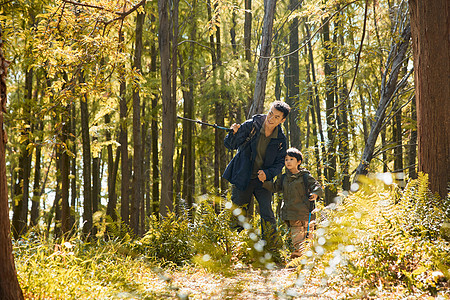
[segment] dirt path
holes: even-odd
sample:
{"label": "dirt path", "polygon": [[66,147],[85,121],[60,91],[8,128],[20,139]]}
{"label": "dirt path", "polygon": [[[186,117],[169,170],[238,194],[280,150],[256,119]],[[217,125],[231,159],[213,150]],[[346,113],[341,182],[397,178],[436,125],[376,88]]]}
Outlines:
{"label": "dirt path", "polygon": [[191,299],[253,299],[257,300],[276,299],[338,299],[337,293],[332,291],[324,291],[320,287],[320,282],[305,284],[301,288],[296,285],[298,282],[297,272],[292,268],[277,268],[273,270],[266,270],[244,269],[238,270],[234,276],[228,277],[221,275],[198,270],[194,273],[180,273],[180,271],[170,274],[172,289],[177,290],[178,298]]}

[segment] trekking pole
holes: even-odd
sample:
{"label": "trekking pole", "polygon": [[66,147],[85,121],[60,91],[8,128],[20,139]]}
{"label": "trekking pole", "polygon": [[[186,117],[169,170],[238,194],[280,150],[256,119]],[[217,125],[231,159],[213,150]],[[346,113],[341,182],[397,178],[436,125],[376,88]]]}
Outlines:
{"label": "trekking pole", "polygon": [[223,127],[216,124],[212,124],[204,122],[197,120],[190,119],[188,118],[177,116],[178,119],[186,120],[187,121],[194,122],[199,124],[208,126],[213,127],[217,129],[225,130],[229,132],[230,131],[232,131],[232,129],[230,128]]}
{"label": "trekking pole", "polygon": [[307,235],[305,235],[309,238],[310,238],[309,234],[311,217],[312,211],[314,210],[315,204],[315,199],[313,203],[311,200],[310,204],[309,215],[307,229]]}

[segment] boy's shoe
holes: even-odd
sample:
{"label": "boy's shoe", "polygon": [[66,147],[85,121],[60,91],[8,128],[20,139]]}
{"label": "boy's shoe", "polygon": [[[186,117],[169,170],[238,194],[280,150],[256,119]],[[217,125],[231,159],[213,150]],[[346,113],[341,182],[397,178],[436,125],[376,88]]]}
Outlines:
{"label": "boy's shoe", "polygon": [[297,251],[299,250],[292,252],[290,256],[291,259],[299,258],[299,257],[303,256],[303,251]]}

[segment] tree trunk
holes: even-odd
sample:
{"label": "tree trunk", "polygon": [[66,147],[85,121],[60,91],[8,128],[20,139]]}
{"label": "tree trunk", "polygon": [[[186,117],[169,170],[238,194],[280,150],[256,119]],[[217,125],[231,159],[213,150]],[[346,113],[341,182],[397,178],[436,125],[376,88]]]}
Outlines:
{"label": "tree trunk", "polygon": [[[70,227],[75,229],[75,224],[77,227],[79,226],[76,212],[77,205],[77,201],[79,193],[77,186],[78,179],[77,168],[77,154],[72,158],[71,169],[71,173],[72,177],[71,184],[71,196],[70,223]],[[71,121],[70,127],[71,133],[70,137],[72,146],[70,150],[73,154],[77,153],[77,148],[75,140],[76,140],[76,111],[75,102],[71,102]],[[41,195],[45,186],[45,180],[43,186],[41,190]],[[48,177],[46,175],[46,180]]]}
{"label": "tree trunk", "polygon": [[168,14],[168,1],[162,0],[158,0],[159,22],[159,45],[161,64],[161,84],[163,108],[162,119],[163,126],[162,131],[162,159],[161,190],[160,213],[163,217],[167,216],[169,212],[173,210],[173,165],[174,143],[175,134],[176,112],[176,105],[175,98],[171,96],[170,69],[170,49],[169,30],[170,26]]}
{"label": "tree trunk", "polygon": [[4,113],[6,113],[7,92],[6,87],[6,81],[7,69],[10,63],[11,62],[6,61],[3,55],[3,49],[2,28],[0,25],[0,99],[1,103],[0,110],[0,266],[2,266],[2,270],[0,273],[0,294],[3,300],[19,300],[24,299],[17,277],[12,251],[11,234],[10,236],[11,230],[10,226],[6,174],[6,163],[5,154],[7,139],[4,123]]}
{"label": "tree trunk", "polygon": [[[101,157],[100,159],[101,152],[97,152],[94,157],[93,155],[92,162],[92,213],[93,215],[97,212],[99,211],[100,197],[101,188],[100,183],[101,174],[100,169],[100,165]],[[93,224],[92,233],[93,236],[97,236],[96,235],[98,231],[98,222],[95,223],[97,224]],[[94,143],[98,143],[98,137],[94,135],[93,139]]]}
{"label": "tree trunk", "polygon": [[272,33],[276,4],[276,0],[264,0],[264,11],[265,11],[263,23],[262,36],[260,56],[258,65],[258,69],[255,82],[255,88],[252,103],[249,112],[248,117],[258,113],[262,113],[264,110],[265,90],[267,81],[271,51]]}
{"label": "tree trunk", "polygon": [[445,0],[425,1],[409,0],[413,42],[415,81],[415,88],[417,108],[418,140],[418,170],[425,173],[429,174],[430,188],[433,192],[438,192],[442,199],[447,198],[450,179],[450,117],[450,107],[448,103],[450,92],[449,80],[450,76],[450,42],[448,38],[450,25],[450,3]]}
{"label": "tree trunk", "polygon": [[[140,98],[139,89],[136,85],[133,89],[133,133],[134,149],[133,170],[134,168],[133,177],[133,195],[131,205],[131,214],[130,225],[135,235],[141,235],[139,223],[140,209],[143,209],[142,184],[143,184],[142,177],[142,166],[143,162],[142,151],[141,126],[140,115],[141,111],[140,106]],[[138,13],[137,15],[135,32],[136,36],[134,59],[133,68],[140,74],[142,67],[141,62],[143,46],[142,41],[143,26],[145,18],[145,13]],[[145,2],[143,6],[145,9]],[[144,220],[140,221],[144,223]]]}
{"label": "tree trunk", "polygon": [[[91,233],[93,224],[92,192],[91,178],[92,170],[90,139],[89,130],[89,120],[88,99],[86,94],[83,94],[80,100],[81,122],[82,143],[83,163],[83,195],[84,199],[83,208],[83,219],[84,223],[83,230],[83,234],[85,238],[89,237]],[[80,79],[80,84],[84,84],[84,75],[82,75]]]}
{"label": "tree trunk", "polygon": [[26,234],[27,230],[28,203],[29,201],[29,188],[31,169],[31,162],[32,154],[27,147],[30,143],[31,124],[30,120],[31,116],[31,110],[33,75],[33,68],[25,70],[25,96],[23,106],[23,117],[26,123],[21,133],[25,141],[20,145],[19,178],[18,178],[21,189],[21,196],[17,206],[14,207],[13,224],[14,237],[17,238],[22,235]]}
{"label": "tree trunk", "polygon": [[[251,9],[252,5],[252,0],[244,0],[245,11],[244,20],[244,46],[245,60],[248,64],[247,72],[248,72],[250,77],[252,71],[252,64],[251,43],[252,17],[252,13]],[[248,115],[252,102],[252,100],[250,96],[249,96],[247,100],[247,105],[245,105],[245,114]]]}
{"label": "tree trunk", "polygon": [[[129,202],[130,198],[129,196],[130,178],[128,170],[129,170],[128,142],[128,112],[126,92],[126,81],[124,73],[125,66],[121,64],[120,69],[120,85],[119,89],[120,99],[120,134],[119,138],[121,157],[121,172],[122,176],[121,187],[121,221],[128,225],[130,224],[129,214]],[[121,44],[122,50],[123,52],[123,46],[124,38],[123,33],[121,30],[119,33],[119,41]]]}
{"label": "tree trunk", "polygon": [[[155,93],[152,98],[151,105],[152,112],[151,131],[151,141],[152,163],[152,212],[154,216],[159,216],[159,197],[160,199],[159,190],[159,153],[158,148],[159,142],[158,113],[158,99],[159,95]],[[151,55],[150,72],[155,74],[157,71],[157,52],[156,47],[154,43],[152,43],[150,57]],[[152,14],[152,21],[155,22],[155,18]]]}
{"label": "tree trunk", "polygon": [[[116,209],[117,203],[116,184],[117,168],[114,159],[113,148],[110,143],[107,147],[108,160],[107,164],[108,172],[107,184],[108,188],[108,201],[107,206],[106,215],[111,217],[111,220],[116,221],[117,219]],[[106,114],[104,118],[105,118],[105,123],[107,126],[111,123],[111,119],[110,114]],[[105,135],[107,141],[112,141],[111,133],[107,129]],[[121,156],[116,155],[116,164]]]}
{"label": "tree trunk", "polygon": [[63,114],[63,120],[61,120],[63,124],[62,128],[61,139],[62,144],[61,147],[60,159],[61,177],[61,230],[63,235],[68,234],[71,228],[70,225],[70,216],[69,195],[70,183],[69,179],[70,169],[70,159],[68,153],[68,138],[70,134],[70,115],[70,106],[66,106],[65,112]]}
{"label": "tree trunk", "polygon": [[[300,80],[299,75],[299,54],[297,50],[299,47],[298,37],[299,33],[298,29],[299,25],[299,21],[298,17],[295,17],[290,25],[289,46],[289,53],[291,53],[288,58],[289,62],[288,73],[288,84],[287,88],[288,94],[285,101],[291,106],[291,110],[288,116],[289,127],[290,145],[301,150],[302,146],[300,140],[301,133],[298,125],[299,119],[299,114],[298,107],[300,99],[299,98],[299,84]],[[300,6],[299,0],[290,0],[290,10],[294,11]]]}
{"label": "tree trunk", "polygon": [[324,62],[326,105],[327,140],[326,170],[325,174],[326,174],[327,183],[325,190],[325,197],[328,204],[337,196],[337,191],[335,183],[335,178],[337,162],[336,155],[336,148],[335,146],[337,133],[336,131],[335,102],[337,85],[336,78],[337,69],[335,61],[337,60],[335,46],[335,34],[332,42],[330,39],[330,34],[329,23],[327,22],[323,28],[323,39],[325,55]]}
{"label": "tree trunk", "polygon": [[[408,174],[410,179],[416,179],[417,177],[416,165],[417,147],[417,128],[413,126],[410,130],[410,134],[408,156]],[[416,107],[416,101],[417,100],[413,99],[411,105],[411,116],[412,122],[416,122],[417,118]]]}
{"label": "tree trunk", "polygon": [[[41,187],[40,183],[41,177],[41,145],[38,143],[35,148],[35,161],[34,176],[33,193],[32,204],[30,214],[30,228],[38,224],[40,209],[40,196]],[[44,126],[41,120],[38,124],[37,132],[40,132]]]}

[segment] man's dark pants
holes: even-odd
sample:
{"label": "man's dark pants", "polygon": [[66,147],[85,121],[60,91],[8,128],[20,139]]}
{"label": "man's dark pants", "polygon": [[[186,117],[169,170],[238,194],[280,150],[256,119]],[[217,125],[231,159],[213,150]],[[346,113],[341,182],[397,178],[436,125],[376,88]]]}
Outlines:
{"label": "man's dark pants", "polygon": [[250,203],[252,195],[254,195],[259,205],[259,211],[261,218],[261,226],[263,238],[266,231],[272,234],[276,234],[276,220],[272,208],[272,193],[266,189],[262,187],[262,182],[257,178],[251,180],[248,186],[244,191],[240,190],[235,186],[233,184],[231,199],[234,204],[242,208],[245,212],[244,216],[247,216],[246,212]]}

